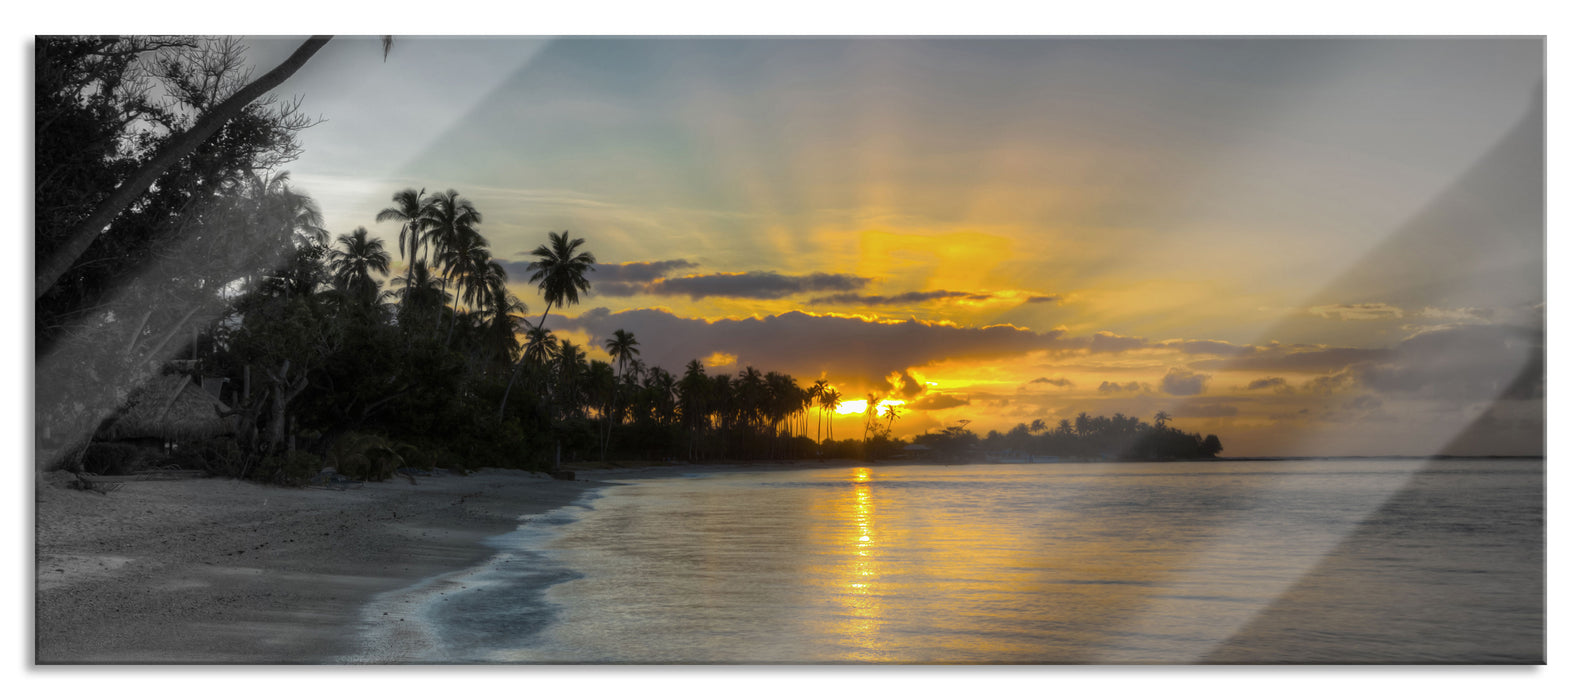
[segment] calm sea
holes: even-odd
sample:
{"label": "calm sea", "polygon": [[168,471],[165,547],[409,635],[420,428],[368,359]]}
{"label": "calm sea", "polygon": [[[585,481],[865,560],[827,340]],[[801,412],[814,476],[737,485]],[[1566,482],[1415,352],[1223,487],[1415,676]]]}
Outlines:
{"label": "calm sea", "polygon": [[892,466],[888,465],[633,479],[491,541],[501,551],[489,564],[398,594],[423,633],[403,635],[399,661],[507,663],[1542,663],[1544,659],[1544,462],[1540,460],[1438,461],[1341,461]]}

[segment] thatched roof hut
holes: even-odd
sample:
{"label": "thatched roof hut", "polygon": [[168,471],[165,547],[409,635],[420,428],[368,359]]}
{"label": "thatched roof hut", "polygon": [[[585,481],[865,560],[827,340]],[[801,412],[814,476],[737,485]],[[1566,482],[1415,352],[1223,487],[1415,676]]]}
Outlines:
{"label": "thatched roof hut", "polygon": [[168,439],[191,439],[233,434],[235,430],[235,417],[220,417],[219,412],[229,407],[197,384],[187,374],[158,375],[132,394],[128,411],[101,431],[98,437],[102,440],[127,440],[153,438]]}

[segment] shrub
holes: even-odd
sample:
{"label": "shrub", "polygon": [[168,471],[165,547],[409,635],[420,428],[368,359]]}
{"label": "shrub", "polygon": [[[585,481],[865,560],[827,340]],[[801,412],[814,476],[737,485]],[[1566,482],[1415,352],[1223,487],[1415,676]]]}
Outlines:
{"label": "shrub", "polygon": [[309,452],[297,450],[269,456],[265,458],[260,466],[260,475],[267,475],[278,483],[289,485],[304,485],[323,468],[323,460]]}
{"label": "shrub", "polygon": [[362,433],[348,433],[340,438],[329,451],[329,463],[342,475],[350,478],[375,481],[382,481],[391,477],[398,468],[406,465],[400,449],[405,446],[377,435]]}

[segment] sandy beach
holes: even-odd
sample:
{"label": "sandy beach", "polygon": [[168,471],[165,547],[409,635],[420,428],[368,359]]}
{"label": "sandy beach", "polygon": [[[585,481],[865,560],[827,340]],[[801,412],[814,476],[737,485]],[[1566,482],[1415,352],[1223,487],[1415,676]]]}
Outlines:
{"label": "sandy beach", "polygon": [[482,561],[491,554],[482,539],[515,528],[521,518],[567,505],[600,483],[558,481],[529,472],[488,470],[464,476],[454,473],[362,485],[345,490],[276,487],[222,479],[129,482],[107,495],[64,488],[65,475],[47,475],[36,490],[35,663],[288,664],[332,663],[357,650],[358,619],[365,603],[379,593]]}
{"label": "sandy beach", "polygon": [[[443,471],[431,476],[355,485],[345,490],[277,487],[225,479],[129,481],[107,495],[65,488],[67,474],[48,474],[35,490],[35,664],[306,664],[401,661],[401,653],[367,648],[363,620],[367,605],[379,595],[404,589],[431,577],[480,564],[495,553],[483,540],[518,527],[522,520],[569,505],[590,491],[620,480],[745,469],[740,465],[582,465],[575,465],[578,481],[557,481],[539,473],[489,469],[467,475]],[[791,469],[844,466],[844,461],[759,463],[749,469]]]}

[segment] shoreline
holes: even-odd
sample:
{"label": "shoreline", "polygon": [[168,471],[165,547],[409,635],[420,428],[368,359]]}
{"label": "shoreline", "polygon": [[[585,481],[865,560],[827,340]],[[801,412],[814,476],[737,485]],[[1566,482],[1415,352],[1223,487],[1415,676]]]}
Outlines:
{"label": "shoreline", "polygon": [[627,479],[662,478],[691,474],[849,466],[842,462],[783,462],[767,464],[576,464],[576,481],[555,480],[539,472],[487,469],[466,476],[446,471],[418,479],[415,485],[399,479],[344,489],[289,488],[218,478],[129,482],[107,495],[64,488],[67,474],[45,473],[34,490],[33,664],[401,664],[423,641],[414,626],[385,627],[372,619],[398,607],[377,605],[428,587],[440,591],[446,582],[487,565],[500,551],[488,539],[517,530],[523,521],[567,508],[601,489]]}
{"label": "shoreline", "polygon": [[370,484],[346,490],[291,489],[223,479],[132,482],[107,495],[65,489],[60,478],[45,474],[35,493],[34,664],[332,664],[360,652],[363,609],[377,596],[437,576],[478,565],[496,554],[485,539],[517,529],[522,518],[561,509],[606,484],[601,481],[558,481],[532,472],[486,470],[465,476],[452,474]]}

